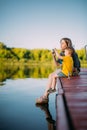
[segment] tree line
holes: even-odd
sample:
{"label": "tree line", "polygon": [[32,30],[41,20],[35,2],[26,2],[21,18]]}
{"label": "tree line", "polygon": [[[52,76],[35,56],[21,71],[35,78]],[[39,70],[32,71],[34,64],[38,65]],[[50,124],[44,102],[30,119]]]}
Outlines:
{"label": "tree line", "polygon": [[[28,60],[33,61],[52,61],[53,58],[52,57],[51,50],[47,49],[31,49],[17,48],[11,48],[7,47],[4,43],[0,42],[0,59],[4,59],[2,58],[8,59],[15,60],[15,59],[19,61],[25,59],[23,60],[30,61]],[[85,49],[83,48],[84,49],[76,50],[76,51],[78,55],[78,56],[81,61],[86,60],[86,58]],[[59,49],[58,51],[60,51]]]}
{"label": "tree line", "polygon": [[34,49],[30,50],[32,49],[17,48],[11,48],[7,47],[4,43],[0,42],[0,58],[13,59],[15,59],[19,60],[23,59],[35,61],[47,61],[45,60],[51,61],[52,59],[51,51],[47,49]]}

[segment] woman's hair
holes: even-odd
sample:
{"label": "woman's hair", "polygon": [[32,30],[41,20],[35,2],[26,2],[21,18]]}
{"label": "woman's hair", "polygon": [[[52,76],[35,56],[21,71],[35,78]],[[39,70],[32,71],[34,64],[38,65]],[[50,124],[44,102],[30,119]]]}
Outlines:
{"label": "woman's hair", "polygon": [[59,41],[62,42],[60,41],[64,40],[67,46],[68,47],[72,47],[72,42],[70,38],[63,38]]}

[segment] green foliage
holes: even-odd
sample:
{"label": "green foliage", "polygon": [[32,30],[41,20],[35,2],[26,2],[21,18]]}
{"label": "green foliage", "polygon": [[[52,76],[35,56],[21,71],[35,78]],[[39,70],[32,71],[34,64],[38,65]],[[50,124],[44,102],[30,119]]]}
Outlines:
{"label": "green foliage", "polygon": [[85,49],[80,49],[82,50],[76,50],[77,53],[80,60],[86,60],[86,58]]}
{"label": "green foliage", "polygon": [[0,49],[5,49],[7,47],[3,44],[5,43],[0,42]]}
{"label": "green foliage", "polygon": [[[5,45],[3,44],[5,43],[0,42],[0,58],[4,58],[8,60],[9,59],[11,59],[11,61],[16,61],[21,62],[19,61],[24,62],[30,62],[28,61],[32,62],[30,61],[43,62],[52,62],[53,58],[52,57],[51,50],[45,49],[32,49],[32,50],[21,48],[9,48]],[[86,58],[85,49],[80,49],[82,50],[76,50],[77,53],[79,58],[81,61],[86,60]],[[60,50],[57,51],[60,52]]]}

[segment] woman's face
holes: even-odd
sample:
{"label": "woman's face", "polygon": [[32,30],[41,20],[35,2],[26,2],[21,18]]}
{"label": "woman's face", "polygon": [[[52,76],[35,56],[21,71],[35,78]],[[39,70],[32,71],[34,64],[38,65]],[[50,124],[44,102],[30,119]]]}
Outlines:
{"label": "woman's face", "polygon": [[67,45],[65,41],[63,40],[61,40],[60,44],[61,42],[61,50],[64,51],[67,47]]}

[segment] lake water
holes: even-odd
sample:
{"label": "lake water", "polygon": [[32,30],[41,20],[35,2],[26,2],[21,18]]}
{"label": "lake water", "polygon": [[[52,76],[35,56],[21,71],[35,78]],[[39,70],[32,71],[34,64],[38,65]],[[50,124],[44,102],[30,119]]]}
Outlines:
{"label": "lake water", "polygon": [[[54,71],[53,70],[49,68],[49,70],[46,66],[46,68],[40,68],[36,67],[36,69],[31,67],[32,68],[24,67],[20,68],[14,67],[15,68],[8,67],[1,70],[0,77],[0,130],[36,130],[34,129],[41,130],[55,130],[56,111],[55,106],[55,100],[56,92],[49,95],[49,104],[47,105],[42,105],[36,106],[35,102],[36,100],[36,98],[40,97],[44,92],[48,80],[47,78],[50,72]],[[40,70],[42,69],[43,71]]]}

